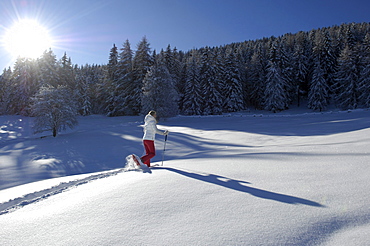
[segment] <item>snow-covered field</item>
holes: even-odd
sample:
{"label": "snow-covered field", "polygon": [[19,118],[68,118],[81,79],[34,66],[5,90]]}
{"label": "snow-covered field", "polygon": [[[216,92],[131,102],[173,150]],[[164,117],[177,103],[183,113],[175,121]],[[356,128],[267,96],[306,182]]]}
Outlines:
{"label": "snow-covered field", "polygon": [[[125,157],[131,153],[142,154],[142,117],[121,117],[109,118],[97,115],[79,118],[79,126],[54,138],[47,134],[31,135],[32,119],[18,116],[0,116],[0,245],[347,245],[370,245],[370,110],[317,113],[305,113],[291,110],[280,114],[258,113],[249,112],[209,117],[175,117],[159,123],[159,128],[171,131],[166,146],[164,166],[153,167],[150,172],[130,171],[121,168],[125,165]],[[157,135],[157,154],[153,162],[161,165],[163,145],[163,136]]]}

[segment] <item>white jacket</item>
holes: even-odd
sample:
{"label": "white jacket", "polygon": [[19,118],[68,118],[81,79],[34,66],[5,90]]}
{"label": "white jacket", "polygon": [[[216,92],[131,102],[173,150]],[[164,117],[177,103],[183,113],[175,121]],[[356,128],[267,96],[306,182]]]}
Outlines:
{"label": "white jacket", "polygon": [[156,119],[152,116],[148,114],[149,115],[146,115],[144,120],[145,124],[144,125],[144,133],[143,140],[155,140],[155,135],[158,134],[165,135],[165,133],[159,130],[156,125]]}

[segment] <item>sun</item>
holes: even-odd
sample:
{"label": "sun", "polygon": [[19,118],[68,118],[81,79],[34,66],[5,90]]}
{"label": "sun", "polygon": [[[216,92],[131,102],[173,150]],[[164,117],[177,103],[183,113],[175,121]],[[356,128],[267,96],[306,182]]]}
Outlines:
{"label": "sun", "polygon": [[3,38],[3,44],[12,57],[22,57],[35,59],[41,56],[45,50],[51,48],[52,44],[52,40],[49,34],[48,30],[41,25],[35,20],[29,19],[23,19],[14,24],[6,33]]}

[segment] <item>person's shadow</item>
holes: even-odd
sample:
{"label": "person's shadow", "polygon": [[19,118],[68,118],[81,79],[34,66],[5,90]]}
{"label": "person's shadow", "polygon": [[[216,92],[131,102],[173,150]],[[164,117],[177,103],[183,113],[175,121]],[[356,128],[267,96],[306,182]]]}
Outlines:
{"label": "person's shadow", "polygon": [[167,170],[184,176],[206,182],[221,186],[227,188],[238,191],[246,193],[263,199],[267,199],[289,204],[299,204],[317,207],[325,207],[325,206],[317,202],[297,197],[276,193],[246,186],[242,184],[250,184],[249,182],[238,180],[231,179],[224,177],[212,174],[203,175],[199,174],[168,167],[154,167],[154,169]]}

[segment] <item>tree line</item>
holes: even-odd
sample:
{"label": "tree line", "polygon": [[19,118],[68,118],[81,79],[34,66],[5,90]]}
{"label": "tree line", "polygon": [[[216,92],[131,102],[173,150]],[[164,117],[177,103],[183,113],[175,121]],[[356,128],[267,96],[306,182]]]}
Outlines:
{"label": "tree line", "polygon": [[152,50],[146,36],[141,39],[134,52],[128,39],[119,48],[114,44],[110,51],[108,63],[103,65],[88,64],[80,66],[72,64],[71,59],[65,54],[59,61],[51,50],[45,51],[41,57],[35,60],[19,57],[12,68],[5,69],[0,77],[0,114],[17,114],[32,116],[58,110],[63,106],[64,114],[74,115],[105,114],[109,116],[138,115],[154,109],[163,117],[171,117],[179,114],[190,115],[212,115],[239,111],[250,108],[269,110],[275,112],[286,110],[293,104],[318,111],[325,110],[330,103],[341,109],[352,109],[360,107],[370,107],[370,23],[351,23],[280,36],[229,44],[217,47],[204,47],[183,52],[169,46],[159,51]]}

